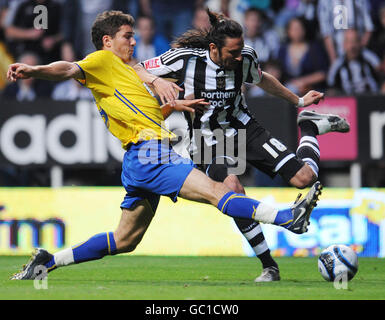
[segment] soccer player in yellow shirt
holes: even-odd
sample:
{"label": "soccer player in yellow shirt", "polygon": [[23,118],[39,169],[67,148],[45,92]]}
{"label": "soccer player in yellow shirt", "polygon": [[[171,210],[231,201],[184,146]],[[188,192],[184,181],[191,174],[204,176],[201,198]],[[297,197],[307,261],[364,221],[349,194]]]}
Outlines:
{"label": "soccer player in yellow shirt", "polygon": [[97,234],[84,242],[52,254],[41,248],[37,248],[28,264],[11,278],[16,280],[33,279],[37,276],[36,267],[43,265],[49,272],[58,267],[99,259],[104,256],[133,251],[140,242],[154,215],[161,195],[168,196],[175,202],[178,196],[187,199],[210,204],[217,207],[221,212],[233,217],[254,219],[263,223],[279,225],[295,233],[302,233],[307,231],[310,215],[318,200],[322,187],[320,183],[315,183],[306,196],[288,209],[280,210],[232,191],[223,183],[213,181],[195,167],[191,160],[183,158],[172,150],[168,142],[171,134],[163,124],[163,120],[174,110],[194,111],[194,107],[201,107],[205,105],[202,99],[192,100],[173,100],[173,84],[167,85],[163,80],[156,77],[151,81],[161,93],[161,100],[169,102],[160,107],[148,84],[143,83],[129,64],[131,59],[135,43],[133,30],[134,20],[131,16],[118,11],[107,11],[98,15],[92,27],[92,40],[97,50],[81,61],[74,63],[60,61],[40,66],[33,66],[17,63],[10,65],[7,76],[10,81],[29,78],[36,78],[56,81],[72,79],[79,81],[92,91],[98,109],[109,131],[122,142],[122,146],[126,151],[122,165],[122,183],[127,193],[120,206],[122,211],[120,223],[115,231]]}

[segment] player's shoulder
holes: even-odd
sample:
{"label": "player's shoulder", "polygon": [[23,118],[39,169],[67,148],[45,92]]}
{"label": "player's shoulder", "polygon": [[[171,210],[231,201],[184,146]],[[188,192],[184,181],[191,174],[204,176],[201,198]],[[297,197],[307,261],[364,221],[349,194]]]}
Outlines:
{"label": "player's shoulder", "polygon": [[244,45],[244,46],[241,52],[242,56],[256,61],[258,62],[258,56],[255,50],[255,49],[248,45]]}
{"label": "player's shoulder", "polygon": [[94,61],[100,60],[104,60],[111,59],[114,55],[111,51],[105,50],[98,50],[91,53],[84,57],[83,61],[87,61],[96,60]]}
{"label": "player's shoulder", "polygon": [[192,57],[205,58],[206,58],[207,49],[201,48],[193,48],[184,47],[180,48],[172,48],[163,54],[161,56],[162,62],[165,64],[180,59],[188,59]]}

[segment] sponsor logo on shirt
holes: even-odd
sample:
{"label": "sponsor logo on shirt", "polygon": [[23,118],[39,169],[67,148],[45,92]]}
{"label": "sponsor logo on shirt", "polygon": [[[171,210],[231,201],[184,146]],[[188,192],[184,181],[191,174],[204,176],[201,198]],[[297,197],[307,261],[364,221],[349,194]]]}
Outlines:
{"label": "sponsor logo on shirt", "polygon": [[160,66],[160,58],[155,58],[147,60],[144,63],[146,69],[150,69],[159,68]]}

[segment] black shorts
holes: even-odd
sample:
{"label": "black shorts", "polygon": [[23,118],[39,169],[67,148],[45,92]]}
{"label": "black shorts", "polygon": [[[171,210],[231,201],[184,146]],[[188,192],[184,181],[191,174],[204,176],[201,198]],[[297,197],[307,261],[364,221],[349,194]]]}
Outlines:
{"label": "black shorts", "polygon": [[[260,170],[273,178],[277,174],[281,175],[288,183],[292,177],[303,167],[304,163],[302,159],[298,158],[294,152],[289,149],[278,139],[273,137],[269,131],[264,128],[255,120],[251,119],[244,128],[239,128],[247,130],[245,135],[237,134],[234,138],[234,151],[229,152],[226,148],[226,143],[223,143],[224,148],[217,148],[215,144],[211,149],[212,155],[211,163],[203,163],[197,166],[201,169],[205,171],[208,176],[217,181],[222,181],[229,175],[229,168],[237,166],[239,161],[245,161],[254,167]],[[207,146],[201,147],[201,152],[207,152]]]}

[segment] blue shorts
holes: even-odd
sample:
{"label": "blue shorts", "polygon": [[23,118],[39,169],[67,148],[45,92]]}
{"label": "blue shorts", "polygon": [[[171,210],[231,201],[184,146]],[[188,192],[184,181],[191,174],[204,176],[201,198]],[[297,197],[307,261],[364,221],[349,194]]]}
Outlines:
{"label": "blue shorts", "polygon": [[181,187],[189,174],[195,166],[191,160],[182,157],[173,150],[171,146],[158,140],[149,140],[134,144],[130,144],[124,156],[122,167],[121,181],[127,193],[121,205],[121,208],[133,209],[139,201],[147,199],[155,213],[161,195],[168,196],[176,203]]}

